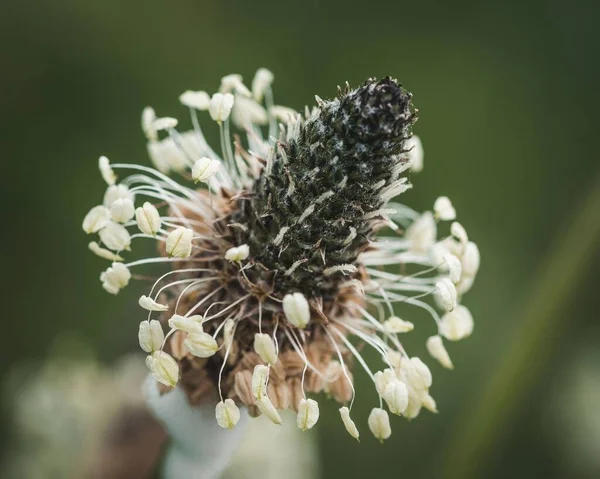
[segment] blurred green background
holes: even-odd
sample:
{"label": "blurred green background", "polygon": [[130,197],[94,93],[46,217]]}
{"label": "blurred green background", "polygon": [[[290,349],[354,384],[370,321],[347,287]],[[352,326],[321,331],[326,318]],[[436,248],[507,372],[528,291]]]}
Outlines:
{"label": "blurred green background", "polygon": [[[412,178],[415,186],[402,200],[419,210],[430,208],[437,195],[449,195],[482,255],[482,269],[465,302],[476,319],[474,336],[449,348],[457,369],[450,373],[432,365],[439,416],[425,413],[412,423],[394,419],[392,439],[381,445],[367,435],[366,422],[373,395],[358,393],[356,419],[366,431],[359,445],[342,430],[334,403],[321,402],[322,420],[311,434],[318,441],[323,478],[374,477],[600,478],[600,409],[600,377],[600,325],[597,303],[599,284],[600,171],[597,142],[600,110],[599,12],[598,2],[545,0],[380,2],[336,1],[274,2],[225,1],[3,0],[0,4],[0,139],[1,151],[0,198],[5,208],[2,279],[4,328],[0,368],[3,376],[20,361],[45,358],[57,337],[73,332],[93,346],[107,363],[135,347],[139,319],[135,286],[114,298],[103,291],[97,278],[105,263],[89,253],[80,221],[105,191],[97,171],[97,157],[103,153],[115,162],[148,163],[140,122],[141,109],[150,103],[160,115],[187,117],[176,97],[186,89],[216,90],[223,74],[240,72],[248,83],[259,66],[274,71],[276,102],[300,109],[317,95],[330,98],[345,80],[355,85],[370,76],[395,76],[412,92],[421,117],[415,129],[425,145],[425,170]],[[2,424],[2,446],[14,432],[5,413]],[[587,371],[578,387],[572,380]]]}

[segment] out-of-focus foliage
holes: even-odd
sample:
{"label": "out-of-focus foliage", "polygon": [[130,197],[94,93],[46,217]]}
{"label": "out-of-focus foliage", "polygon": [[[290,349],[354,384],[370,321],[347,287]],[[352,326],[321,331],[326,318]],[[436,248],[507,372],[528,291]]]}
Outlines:
{"label": "out-of-focus foliage", "polygon": [[[476,284],[466,301],[476,320],[474,336],[449,351],[457,368],[450,373],[431,363],[439,415],[427,415],[414,422],[393,421],[393,436],[382,446],[367,435],[366,418],[376,398],[365,394],[357,397],[355,421],[366,432],[360,445],[346,435],[333,404],[322,402],[321,421],[309,435],[319,441],[322,477],[363,477],[377,473],[427,478],[444,474],[442,458],[465,417],[502,358],[510,357],[512,344],[520,339],[521,311],[554,238],[559,238],[599,171],[596,140],[600,105],[597,20],[600,8],[592,1],[563,2],[543,0],[491,2],[337,2],[157,1],[142,2],[51,0],[5,1],[0,4],[0,145],[0,199],[4,206],[2,290],[5,338],[0,349],[2,375],[25,359],[44,357],[55,337],[76,330],[106,361],[136,348],[136,329],[141,317],[134,288],[108,298],[97,278],[104,262],[89,253],[80,220],[103,192],[96,161],[102,153],[114,161],[148,162],[138,116],[148,103],[161,114],[184,118],[186,112],[176,99],[186,89],[216,90],[220,77],[234,71],[250,79],[257,67],[266,66],[275,73],[276,102],[300,109],[317,95],[331,98],[346,79],[355,85],[370,76],[394,75],[412,92],[421,117],[415,128],[425,146],[425,168],[403,200],[418,209],[429,208],[439,193],[451,197],[460,219],[481,249],[482,267]],[[544,346],[548,358],[519,396],[519,406],[502,424],[480,477],[595,477],[597,469],[572,466],[575,449],[585,431],[571,429],[581,417],[546,413],[545,402],[568,409],[579,399],[550,399],[564,388],[583,343],[592,349],[600,343],[597,308],[591,297],[599,281],[598,254],[591,256],[577,295],[569,300],[562,335]],[[415,346],[431,333],[416,317]],[[2,429],[6,436],[16,433],[5,416]],[[583,423],[593,426],[599,412],[588,409],[595,419]]]}

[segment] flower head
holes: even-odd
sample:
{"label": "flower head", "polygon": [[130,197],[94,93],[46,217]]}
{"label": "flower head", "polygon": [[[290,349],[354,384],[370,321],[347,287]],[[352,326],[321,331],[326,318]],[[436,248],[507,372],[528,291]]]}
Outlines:
{"label": "flower head", "polygon": [[[142,126],[148,140],[148,152],[156,168],[100,161],[100,170],[108,185],[102,206],[95,206],[84,219],[83,230],[101,238],[89,246],[97,255],[117,261],[100,276],[105,289],[114,295],[132,279],[131,270],[157,263],[171,266],[138,301],[148,314],[139,331],[140,345],[149,355],[146,363],[157,381],[171,387],[180,384],[193,404],[213,401],[217,420],[224,429],[236,426],[242,404],[254,415],[263,414],[276,424],[283,422],[279,410],[296,411],[298,428],[308,430],[317,423],[319,404],[306,394],[326,393],[341,404],[340,415],[347,432],[358,440],[359,431],[350,414],[355,394],[352,371],[355,361],[373,380],[372,392],[378,399],[367,423],[374,436],[383,441],[392,433],[388,411],[412,420],[424,409],[438,410],[429,392],[433,376],[424,361],[408,355],[401,339],[414,329],[429,328],[426,350],[446,367],[453,367],[442,340],[458,341],[472,334],[473,317],[459,301],[471,287],[480,264],[479,251],[456,220],[456,211],[447,196],[438,197],[431,211],[420,213],[391,200],[411,187],[406,174],[422,169],[423,145],[411,132],[417,117],[411,95],[392,78],[370,79],[357,88],[345,87],[334,100],[317,99],[317,105],[303,115],[273,103],[273,73],[260,68],[249,90],[237,74],[224,77],[219,91],[211,96],[203,91],[186,91],[179,99],[190,111],[193,130],[179,132],[174,118],[157,118],[151,107],[143,111]],[[120,255],[140,241],[157,241],[159,255],[127,262]],[[220,154],[210,147],[203,134],[199,115],[221,134]],[[368,364],[356,343],[373,348],[384,360],[380,366]],[[413,322],[411,310],[421,308],[431,317],[433,326]],[[132,174],[117,184],[115,170],[130,170]],[[245,137],[232,137],[232,122]],[[182,173],[180,180],[166,175],[172,172]],[[385,226],[393,235],[378,235]]]}

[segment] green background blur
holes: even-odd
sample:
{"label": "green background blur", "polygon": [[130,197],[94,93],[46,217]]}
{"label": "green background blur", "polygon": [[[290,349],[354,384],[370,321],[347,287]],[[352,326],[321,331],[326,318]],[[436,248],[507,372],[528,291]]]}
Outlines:
{"label": "green background blur", "polygon": [[[438,194],[449,195],[482,255],[482,267],[474,287],[465,300],[477,323],[470,339],[449,347],[456,369],[450,373],[432,364],[439,415],[424,413],[415,421],[392,420],[393,437],[382,446],[367,434],[366,419],[374,394],[358,392],[356,419],[365,436],[359,445],[342,430],[334,403],[321,401],[322,419],[312,434],[320,444],[323,478],[394,477],[571,478],[600,477],[600,465],[576,447],[580,436],[599,439],[600,431],[588,431],[563,417],[574,409],[569,379],[582,363],[593,367],[589,382],[600,381],[600,327],[597,298],[600,275],[598,224],[600,220],[598,137],[600,102],[600,10],[596,1],[506,0],[502,2],[368,1],[233,1],[1,0],[0,5],[0,199],[4,208],[1,375],[21,360],[44,357],[58,335],[74,332],[92,345],[106,362],[135,347],[139,316],[136,285],[113,298],[103,291],[97,278],[106,263],[90,254],[80,222],[89,208],[100,201],[104,187],[97,170],[97,157],[103,153],[115,162],[148,163],[140,122],[141,109],[150,103],[159,114],[187,118],[176,97],[186,89],[216,90],[222,75],[241,72],[248,84],[258,66],[273,70],[276,102],[300,109],[317,95],[332,98],[337,84],[357,84],[368,77],[390,75],[399,79],[413,94],[421,117],[415,129],[425,145],[425,169],[402,200],[419,210],[430,208]],[[9,421],[4,416],[2,445],[10,437]],[[598,415],[583,421],[583,425],[598,423]]]}

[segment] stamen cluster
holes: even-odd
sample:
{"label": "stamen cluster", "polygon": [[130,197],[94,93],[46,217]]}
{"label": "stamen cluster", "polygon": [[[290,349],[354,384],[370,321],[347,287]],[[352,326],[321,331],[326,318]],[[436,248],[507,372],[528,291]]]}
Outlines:
{"label": "stamen cluster", "polygon": [[[247,406],[252,415],[263,414],[278,425],[282,422],[280,410],[295,410],[300,430],[312,429],[319,417],[318,402],[307,395],[324,392],[341,404],[340,415],[347,432],[358,439],[359,432],[350,415],[355,393],[351,369],[355,360],[372,379],[379,403],[368,419],[369,430],[382,441],[391,435],[388,412],[413,419],[423,407],[435,412],[436,404],[429,392],[433,377],[424,362],[406,352],[400,336],[414,330],[414,324],[394,311],[406,306],[425,309],[436,325],[426,344],[427,351],[446,368],[454,367],[443,341],[457,341],[470,335],[474,326],[470,312],[458,302],[471,287],[479,267],[479,250],[456,219],[456,212],[448,197],[438,197],[431,212],[420,213],[391,200],[411,187],[406,173],[423,169],[423,151],[419,139],[411,133],[417,114],[410,94],[391,78],[370,79],[354,90],[347,85],[334,100],[317,99],[317,105],[301,114],[273,103],[272,73],[261,68],[248,89],[238,74],[223,77],[219,92],[186,91],[179,100],[190,109],[192,130],[179,133],[176,119],[158,116],[148,107],[142,113],[142,126],[154,168],[131,164],[112,164],[102,156],[98,167],[108,187],[102,204],[92,208],[83,221],[84,232],[100,236],[88,246],[95,254],[113,262],[99,277],[105,290],[114,295],[130,283],[133,268],[144,268],[153,263],[169,263],[172,269],[157,278],[138,304],[149,313],[139,327],[139,344],[148,355],[145,363],[156,380],[167,388],[182,386],[192,405],[214,401],[218,425],[232,429],[240,418],[239,405]],[[159,255],[128,262],[123,258],[137,238],[157,241]],[[203,135],[199,114],[205,112],[219,126],[220,155],[211,148]],[[359,352],[359,342],[375,349],[383,360],[383,369],[374,372]],[[450,221],[449,234],[438,239],[438,227]],[[128,170],[131,174],[118,183],[115,171]],[[392,236],[376,236],[385,227]],[[175,181],[169,173],[178,173],[182,179]],[[231,135],[232,123],[241,134]]]}

